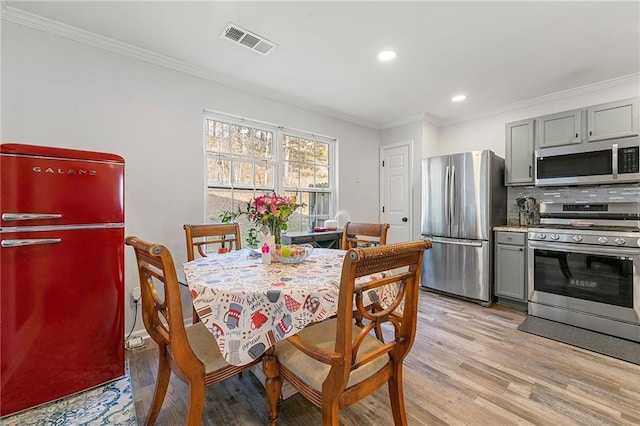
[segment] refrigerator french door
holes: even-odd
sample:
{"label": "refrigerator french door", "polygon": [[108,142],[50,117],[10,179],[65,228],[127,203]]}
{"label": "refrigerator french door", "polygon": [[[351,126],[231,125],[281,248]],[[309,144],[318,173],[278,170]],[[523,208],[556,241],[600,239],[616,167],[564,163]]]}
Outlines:
{"label": "refrigerator french door", "polygon": [[426,287],[479,301],[488,305],[492,299],[492,227],[506,223],[506,191],[503,184],[504,160],[488,150],[484,150],[429,158],[424,159],[422,165],[422,235],[433,242],[433,249],[425,251],[422,273],[422,285]]}
{"label": "refrigerator french door", "polygon": [[124,375],[124,287],[123,283],[124,235],[124,160],[117,155],[19,144],[1,144],[0,149],[0,185],[1,337],[0,416],[4,416],[109,382]]}

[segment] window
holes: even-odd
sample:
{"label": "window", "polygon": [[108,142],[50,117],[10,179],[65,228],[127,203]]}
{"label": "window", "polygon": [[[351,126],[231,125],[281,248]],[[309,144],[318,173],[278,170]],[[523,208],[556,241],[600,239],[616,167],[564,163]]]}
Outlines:
{"label": "window", "polygon": [[[220,220],[223,212],[245,211],[248,201],[257,195],[274,192],[289,196],[295,195],[305,206],[298,209],[288,220],[289,231],[306,231],[322,225],[326,219],[332,218],[335,211],[335,191],[334,186],[335,164],[334,160],[335,140],[307,133],[219,114],[206,113],[205,118],[205,147],[207,190],[206,215],[209,220]],[[243,234],[243,245],[247,244],[246,240],[251,224],[244,215],[238,218]]]}

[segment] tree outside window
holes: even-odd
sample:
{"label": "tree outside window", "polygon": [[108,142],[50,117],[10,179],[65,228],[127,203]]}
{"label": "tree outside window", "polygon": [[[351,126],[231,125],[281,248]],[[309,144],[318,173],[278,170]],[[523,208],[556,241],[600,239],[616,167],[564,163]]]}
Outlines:
{"label": "tree outside window", "polygon": [[[331,139],[231,117],[207,114],[205,118],[205,144],[207,191],[206,215],[209,221],[216,221],[224,211],[246,211],[247,202],[256,196],[273,192],[289,196],[295,195],[305,205],[292,214],[288,221],[289,231],[307,231],[324,224],[324,220],[332,218],[335,213],[333,176],[335,168],[331,157],[336,142]],[[236,220],[240,223],[245,247],[252,224],[244,214]]]}

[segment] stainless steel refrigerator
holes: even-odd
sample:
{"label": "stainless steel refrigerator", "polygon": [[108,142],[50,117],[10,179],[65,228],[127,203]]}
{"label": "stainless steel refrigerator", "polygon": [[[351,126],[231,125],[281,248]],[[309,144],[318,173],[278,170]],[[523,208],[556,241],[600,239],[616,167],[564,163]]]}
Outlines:
{"label": "stainless steel refrigerator", "polygon": [[492,302],[493,262],[493,226],[506,224],[506,189],[504,185],[504,160],[491,151],[485,150],[422,159],[422,236],[433,241],[433,248],[426,251],[423,260],[421,284],[428,288],[463,297],[487,306]]}

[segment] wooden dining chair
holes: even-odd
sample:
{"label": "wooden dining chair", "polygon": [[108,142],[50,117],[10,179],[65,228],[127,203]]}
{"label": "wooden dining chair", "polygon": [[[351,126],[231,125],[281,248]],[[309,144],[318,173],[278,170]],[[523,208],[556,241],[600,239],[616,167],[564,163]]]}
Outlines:
{"label": "wooden dining chair", "polygon": [[210,223],[206,224],[185,224],[183,227],[185,232],[187,251],[187,260],[190,261],[194,260],[196,251],[200,256],[205,257],[214,248],[236,249],[237,250],[241,249],[241,243],[240,228],[238,223]]}
{"label": "wooden dining chair", "polygon": [[[369,395],[386,383],[389,391],[395,425],[406,425],[402,377],[403,360],[411,348],[415,337],[420,274],[424,250],[431,248],[431,241],[415,241],[374,247],[350,249],[346,254],[342,269],[337,316],[305,328],[298,334],[276,343],[274,354],[265,357],[264,364],[267,394],[269,398],[271,424],[275,425],[283,378],[287,381],[312,403],[321,408],[323,425],[339,425],[339,411]],[[383,286],[395,286],[398,294],[381,309],[369,310],[364,305],[363,294],[368,294]],[[356,278],[385,271],[387,276],[356,285]],[[374,329],[381,326],[389,335],[389,339],[382,341],[372,335]],[[354,324],[353,304],[366,321],[362,328]]]}
{"label": "wooden dining chair", "polygon": [[386,245],[387,233],[390,225],[386,223],[381,224],[377,223],[363,223],[347,222],[344,227],[341,249],[346,250],[357,247],[377,245]]}
{"label": "wooden dining chair", "polygon": [[249,364],[241,366],[230,365],[223,357],[213,335],[201,322],[185,327],[183,318],[180,291],[172,255],[165,246],[144,241],[136,237],[128,236],[124,243],[133,247],[136,256],[142,297],[142,317],[146,330],[158,346],[158,369],[156,385],[153,398],[145,424],[150,425],[154,424],[163,403],[172,372],[189,386],[187,425],[200,426],[205,400],[205,387],[226,379],[259,362],[260,358]]}
{"label": "wooden dining chair", "polygon": [[[211,251],[219,248],[230,249],[233,247],[237,250],[241,249],[241,243],[240,228],[238,223],[210,223],[206,224],[187,224],[183,225],[186,239],[187,261],[193,261],[197,252],[202,257],[206,257]],[[192,323],[199,322],[199,318],[194,307],[192,314]]]}

